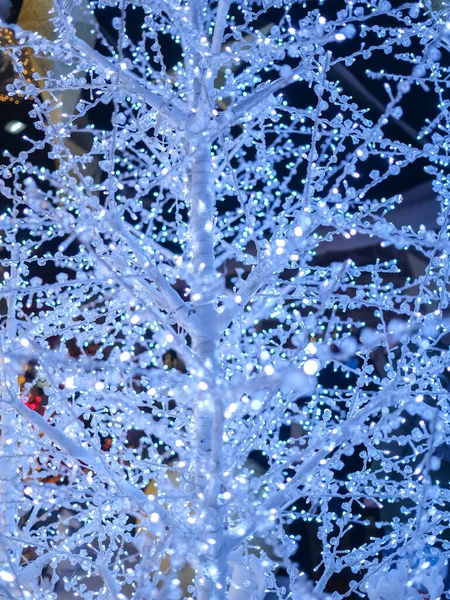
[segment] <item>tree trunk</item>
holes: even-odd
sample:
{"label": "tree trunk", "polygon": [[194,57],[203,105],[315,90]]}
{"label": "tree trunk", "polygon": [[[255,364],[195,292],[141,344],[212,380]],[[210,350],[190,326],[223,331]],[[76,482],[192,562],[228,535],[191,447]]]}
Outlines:
{"label": "tree trunk", "polygon": [[202,550],[199,559],[200,567],[197,581],[199,600],[219,600],[225,597],[226,589],[226,555],[224,551],[225,527],[218,506],[222,460],[223,407],[221,400],[207,385],[206,381],[214,380],[221,371],[217,355],[217,345],[218,333],[217,328],[218,314],[216,310],[217,298],[216,274],[214,268],[214,196],[211,189],[211,147],[201,132],[191,137],[191,150],[193,154],[191,176],[190,224],[192,240],[194,274],[193,299],[196,315],[203,327],[193,336],[193,349],[205,368],[204,373],[200,375],[205,381],[197,395],[195,407],[196,463],[195,483],[197,499],[205,515],[201,529],[203,539],[199,540]]}

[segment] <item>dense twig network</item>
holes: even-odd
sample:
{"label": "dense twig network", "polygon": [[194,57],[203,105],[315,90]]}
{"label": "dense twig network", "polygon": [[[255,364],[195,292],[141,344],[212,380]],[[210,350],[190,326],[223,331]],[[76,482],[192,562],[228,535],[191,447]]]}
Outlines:
{"label": "dense twig network", "polygon": [[[449,174],[449,30],[445,2],[422,1],[391,4],[386,0],[293,1],[111,0],[55,0],[47,35],[10,24],[11,38],[1,46],[17,74],[7,93],[30,104],[30,123],[17,156],[5,150],[0,168],[2,273],[0,507],[0,597],[51,600],[64,590],[84,599],[263,599],[269,590],[279,599],[333,596],[402,599],[420,598],[424,588],[432,600],[443,594],[450,525],[448,477],[442,464],[450,434],[448,390]],[[433,226],[416,228],[394,220],[403,203],[399,182],[414,170],[426,173],[435,192]],[[341,73],[365,79],[377,100],[377,111],[346,92]],[[432,101],[428,115],[416,114],[416,134],[402,115],[422,94]],[[308,576],[303,565],[312,536],[321,554]],[[353,250],[356,239],[374,246],[374,261]],[[33,77],[24,76],[23,53],[32,51]],[[405,256],[416,262],[416,271],[404,272]],[[89,141],[83,152],[73,150],[80,136]],[[353,530],[362,531],[360,543],[351,540]],[[347,583],[332,587],[337,576]],[[80,22],[91,35],[80,35]]]}

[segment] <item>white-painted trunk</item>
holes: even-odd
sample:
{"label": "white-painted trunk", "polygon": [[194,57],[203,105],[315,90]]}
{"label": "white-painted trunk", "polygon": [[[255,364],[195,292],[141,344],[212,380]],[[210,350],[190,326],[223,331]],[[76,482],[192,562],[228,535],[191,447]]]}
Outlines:
{"label": "white-painted trunk", "polygon": [[[205,514],[204,539],[199,541],[204,550],[199,558],[200,567],[197,582],[199,600],[220,600],[225,597],[227,565],[225,547],[225,532],[224,523],[217,504],[222,467],[223,408],[221,399],[208,389],[197,393],[195,410],[196,464],[195,485],[200,502],[204,505]],[[205,369],[205,379],[219,375],[220,367],[217,355],[218,319],[216,304],[214,257],[214,197],[211,187],[211,148],[204,135],[198,134],[192,140],[193,156],[191,174],[191,182],[190,223],[196,284],[194,292],[200,299],[194,303],[198,320],[202,325],[193,338],[193,348]]]}

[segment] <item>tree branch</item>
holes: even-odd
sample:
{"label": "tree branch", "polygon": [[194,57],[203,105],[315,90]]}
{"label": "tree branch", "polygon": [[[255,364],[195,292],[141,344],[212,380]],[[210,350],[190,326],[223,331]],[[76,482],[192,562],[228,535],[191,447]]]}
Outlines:
{"label": "tree branch", "polygon": [[268,97],[273,94],[297,81],[301,76],[306,74],[308,70],[305,66],[299,65],[286,77],[281,77],[269,84],[262,84],[249,96],[233,107],[230,108],[220,114],[216,121],[214,131],[210,139],[215,139],[222,130],[233,125],[242,117],[255,108]]}
{"label": "tree branch", "polygon": [[145,512],[156,512],[164,524],[168,526],[172,529],[179,529],[180,525],[176,523],[170,514],[156,502],[151,500],[143,491],[137,488],[125,480],[118,479],[113,470],[108,469],[101,458],[85,447],[78,443],[72,440],[60,431],[48,423],[47,420],[31,409],[11,394],[11,400],[6,403],[14,408],[17,413],[47,436],[59,447],[65,450],[69,456],[76,460],[80,461],[102,476],[109,482],[112,481],[119,491],[125,496],[134,502],[139,508]]}
{"label": "tree branch", "polygon": [[[303,462],[289,482],[284,488],[271,496],[261,507],[264,513],[273,509],[280,509],[285,504],[290,505],[293,500],[288,494],[292,489],[302,484],[327,456],[343,443],[352,438],[352,434],[357,426],[361,425],[368,417],[378,412],[381,408],[386,407],[398,398],[393,389],[393,384],[391,384],[378,394],[378,399],[370,401],[354,415],[336,427],[327,440],[320,439],[320,449],[310,450],[315,453]],[[228,541],[230,551],[236,547],[255,531],[257,526],[257,520],[252,518],[245,529],[245,533],[237,535],[231,532]]]}
{"label": "tree branch", "polygon": [[186,114],[172,103],[169,99],[162,96],[148,89],[129,71],[123,70],[79,38],[75,38],[72,42],[73,47],[80,51],[83,55],[95,64],[102,66],[117,75],[119,81],[129,93],[134,93],[142,97],[147,104],[159,112],[169,122],[178,127],[183,126],[186,118]]}
{"label": "tree branch", "polygon": [[227,16],[231,0],[219,0],[212,42],[211,49],[213,56],[220,54],[220,51],[226,25]]}

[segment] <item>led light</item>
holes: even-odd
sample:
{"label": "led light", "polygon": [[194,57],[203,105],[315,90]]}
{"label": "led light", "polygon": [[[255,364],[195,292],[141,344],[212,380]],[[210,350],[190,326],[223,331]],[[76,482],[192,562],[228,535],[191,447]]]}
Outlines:
{"label": "led light", "polygon": [[317,352],[317,348],[315,344],[311,342],[309,343],[308,343],[305,349],[306,352],[310,354],[316,354]]}
{"label": "led light", "polygon": [[26,125],[22,122],[18,120],[13,120],[8,122],[5,126],[5,130],[7,133],[14,134],[18,134],[25,130],[26,129]]}
{"label": "led light", "polygon": [[318,360],[314,359],[309,359],[304,363],[303,368],[304,372],[308,375],[313,376],[318,372],[320,368],[320,364]]}

